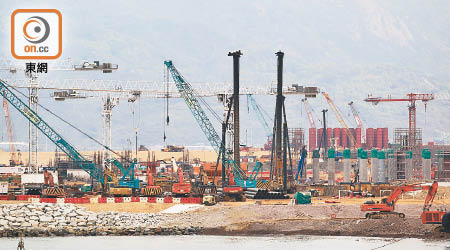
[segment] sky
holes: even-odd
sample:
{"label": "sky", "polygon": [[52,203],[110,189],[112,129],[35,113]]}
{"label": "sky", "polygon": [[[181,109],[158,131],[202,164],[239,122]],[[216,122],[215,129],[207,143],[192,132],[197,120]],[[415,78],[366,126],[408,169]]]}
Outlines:
{"label": "sky", "polygon": [[[392,129],[408,126],[407,103],[386,103],[375,106],[363,101],[368,95],[402,97],[409,92],[446,94],[450,89],[450,3],[446,1],[371,1],[367,0],[343,1],[335,0],[303,1],[50,1],[4,1],[0,3],[1,16],[0,21],[0,58],[12,59],[10,51],[10,18],[13,11],[20,8],[50,8],[60,10],[63,20],[63,52],[60,59],[71,58],[75,62],[98,60],[118,64],[119,70],[111,74],[76,72],[51,72],[39,79],[111,79],[148,81],[164,84],[164,60],[172,60],[178,69],[195,88],[204,83],[232,82],[232,59],[226,55],[231,51],[241,50],[241,84],[258,84],[269,87],[276,81],[276,50],[285,51],[284,84],[317,86],[329,93],[350,127],[356,126],[347,103],[353,100],[366,127],[388,127],[393,138]],[[112,130],[114,147],[118,149],[130,148],[134,143],[134,131],[138,126],[140,144],[150,147],[159,147],[168,144],[205,146],[209,144],[182,99],[171,99],[169,104],[170,124],[164,128],[164,99],[142,98],[136,104],[136,111],[133,117],[131,104],[122,99],[113,110]],[[52,99],[49,91],[40,91],[39,96],[42,104],[95,138],[101,140],[102,121],[101,116],[102,100],[98,98],[57,102]],[[418,127],[422,127],[425,141],[450,140],[449,128],[449,100],[436,100],[428,104],[426,110],[423,104],[418,104]],[[247,104],[246,96],[241,96],[241,144],[262,146],[266,140],[264,130]],[[43,110],[41,115],[70,142],[81,149],[93,149],[99,146]],[[310,127],[300,96],[288,96],[286,103],[289,127]],[[27,142],[27,122],[18,112],[12,111],[15,141]],[[317,126],[321,126],[320,110],[329,107],[323,96],[310,100]],[[254,97],[269,115],[274,116],[275,97],[262,95]],[[214,96],[205,99],[220,116],[224,109]],[[54,151],[54,146],[42,136],[39,144],[42,150]],[[333,113],[329,112],[328,127],[340,126]],[[1,141],[7,141],[7,136],[4,121],[0,119]],[[208,114],[219,132],[219,123]],[[7,72],[0,72],[1,77],[10,78]],[[24,79],[23,74],[17,73],[15,79]],[[164,130],[168,140],[163,140]]]}

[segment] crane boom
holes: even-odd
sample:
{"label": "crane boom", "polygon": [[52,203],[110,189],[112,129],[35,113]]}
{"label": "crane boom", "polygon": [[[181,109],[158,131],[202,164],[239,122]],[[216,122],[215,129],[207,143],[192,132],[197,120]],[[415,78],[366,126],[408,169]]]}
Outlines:
{"label": "crane boom", "polygon": [[[218,155],[220,154],[222,142],[221,139],[200,104],[196,96],[197,96],[193,88],[184,78],[178,71],[173,64],[169,59],[168,61],[164,61],[164,63],[168,69],[171,74],[177,88],[180,94],[189,108],[197,122],[200,127],[207,138],[209,142]],[[226,152],[227,162],[232,165],[234,177],[240,180],[247,180],[248,178],[245,173],[235,162],[231,160],[233,158]]]}
{"label": "crane boom", "polygon": [[15,108],[24,116],[35,126],[49,139],[59,148],[64,152],[81,168],[90,174],[93,178],[97,180],[103,185],[105,184],[103,173],[101,169],[96,168],[94,163],[91,162],[85,158],[71,145],[65,140],[36,113],[32,110],[19,98],[8,88],[6,83],[2,80],[0,80],[0,94]]}
{"label": "crane boom", "polygon": [[272,131],[269,127],[269,125],[263,115],[261,108],[251,94],[249,94],[247,95],[250,101],[252,107],[255,112],[260,123],[263,127],[266,133],[266,136],[270,137],[273,135]]}
{"label": "crane boom", "polygon": [[305,98],[303,99],[302,100],[302,101],[305,107],[305,109],[307,113],[311,128],[314,128],[315,130],[316,127],[312,114],[309,104],[306,98]]}
{"label": "crane boom", "polygon": [[352,133],[350,131],[342,116],[337,108],[334,103],[326,92],[322,92],[329,105],[334,112],[342,128],[344,128],[345,131],[350,140],[351,144],[351,147],[355,147],[356,146],[356,142],[354,137]]}
{"label": "crane boom", "polygon": [[349,101],[349,105],[351,109],[353,115],[357,124],[358,128],[360,128],[362,135],[362,142],[365,143],[366,141],[366,136],[364,131],[365,131],[361,120],[359,114],[359,113],[356,109],[352,100],[350,103]]}

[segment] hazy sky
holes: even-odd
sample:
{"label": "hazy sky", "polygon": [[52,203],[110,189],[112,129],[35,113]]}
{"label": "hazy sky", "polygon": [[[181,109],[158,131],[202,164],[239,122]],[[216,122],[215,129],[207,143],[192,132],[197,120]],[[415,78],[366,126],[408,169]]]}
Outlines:
{"label": "hazy sky", "polygon": [[[276,51],[281,50],[286,53],[284,75],[285,85],[294,83],[318,86],[330,93],[350,127],[356,126],[346,103],[355,101],[366,127],[407,127],[407,103],[383,104],[375,107],[362,101],[368,95],[403,97],[407,92],[449,93],[450,73],[450,1],[443,1],[272,1],[1,1],[0,9],[3,14],[0,20],[0,57],[10,59],[10,16],[13,10],[20,8],[54,8],[61,11],[63,18],[63,58],[72,57],[74,61],[97,60],[119,64],[119,70],[110,75],[73,72],[48,74],[47,78],[125,79],[163,82],[163,61],[169,58],[190,82],[232,82],[232,60],[227,55],[228,51],[242,50],[241,67],[241,82],[269,85],[276,80]],[[133,138],[133,124],[139,124],[140,144],[151,145],[175,144],[209,145],[182,100],[171,100],[171,123],[166,132],[169,140],[163,142],[163,100],[144,99],[139,102],[140,111],[133,121],[130,104],[123,99],[113,113],[113,146],[125,148]],[[97,138],[101,139],[101,99],[76,100],[56,103],[49,97],[49,92],[42,91],[40,95],[42,103]],[[418,127],[423,127],[426,140],[438,140],[448,137],[448,101],[432,101],[427,107],[427,113],[421,103],[418,108]],[[246,99],[242,96],[242,134],[248,137],[241,142],[262,145],[265,140],[264,132],[255,115],[247,111]],[[287,100],[289,127],[310,127],[299,96],[291,96]],[[93,143],[45,113],[43,117],[54,123],[64,136],[80,148],[94,147]],[[26,121],[16,113],[13,119],[17,141],[27,141]],[[273,114],[275,103],[273,96],[256,96],[257,100],[269,114]],[[321,97],[310,101],[318,119],[320,110],[328,106]],[[207,98],[209,104],[221,115],[222,107],[214,98]],[[328,127],[340,126],[331,112]],[[6,140],[4,122],[0,121],[2,140]],[[47,145],[49,150],[54,150],[54,146]],[[0,73],[7,79],[7,73]],[[46,144],[42,138],[41,146]]]}

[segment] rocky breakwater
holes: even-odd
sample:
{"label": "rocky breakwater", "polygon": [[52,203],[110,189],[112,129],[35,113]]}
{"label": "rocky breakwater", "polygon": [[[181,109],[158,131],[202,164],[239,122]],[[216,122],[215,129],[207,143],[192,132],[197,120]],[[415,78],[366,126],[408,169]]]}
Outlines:
{"label": "rocky breakwater", "polygon": [[200,228],[190,226],[181,228],[176,226],[168,227],[162,227],[164,220],[168,219],[167,215],[163,215],[148,213],[120,213],[116,212],[96,213],[88,211],[83,207],[79,207],[72,204],[5,204],[0,206],[0,237],[17,237],[30,236],[34,237],[43,236],[64,236],[68,235],[83,236],[108,235],[144,235],[167,234],[193,234],[199,231]]}

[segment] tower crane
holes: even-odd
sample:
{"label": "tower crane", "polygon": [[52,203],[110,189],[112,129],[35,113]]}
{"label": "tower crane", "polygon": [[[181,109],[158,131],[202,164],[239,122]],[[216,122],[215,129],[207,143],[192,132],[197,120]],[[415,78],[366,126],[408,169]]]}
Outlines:
{"label": "tower crane", "polygon": [[350,106],[353,115],[355,119],[356,123],[358,127],[359,129],[360,127],[362,139],[362,143],[365,143],[366,141],[366,137],[365,130],[363,126],[362,122],[360,118],[359,113],[356,109],[353,101],[352,101],[347,104]]}
{"label": "tower crane", "polygon": [[252,107],[252,108],[256,114],[258,120],[261,125],[262,126],[263,126],[267,139],[267,144],[264,144],[266,149],[266,145],[267,145],[268,148],[271,147],[271,139],[273,136],[273,131],[269,128],[269,124],[263,114],[263,109],[256,101],[251,94],[248,94],[248,99]]}
{"label": "tower crane", "polygon": [[409,102],[408,108],[409,112],[409,136],[408,145],[410,149],[415,148],[416,144],[416,101],[422,101],[424,104],[426,109],[427,102],[435,99],[434,94],[426,94],[408,93],[406,98],[398,98],[396,99],[389,96],[388,98],[374,97],[368,97],[363,101],[370,102],[374,105],[376,105],[381,102]]}
{"label": "tower crane", "polygon": [[349,129],[347,125],[342,116],[337,108],[334,103],[329,96],[324,90],[322,93],[327,101],[329,105],[334,112],[342,128],[343,128],[350,140],[350,146],[354,148],[355,146],[356,148],[356,141],[353,135]]}

